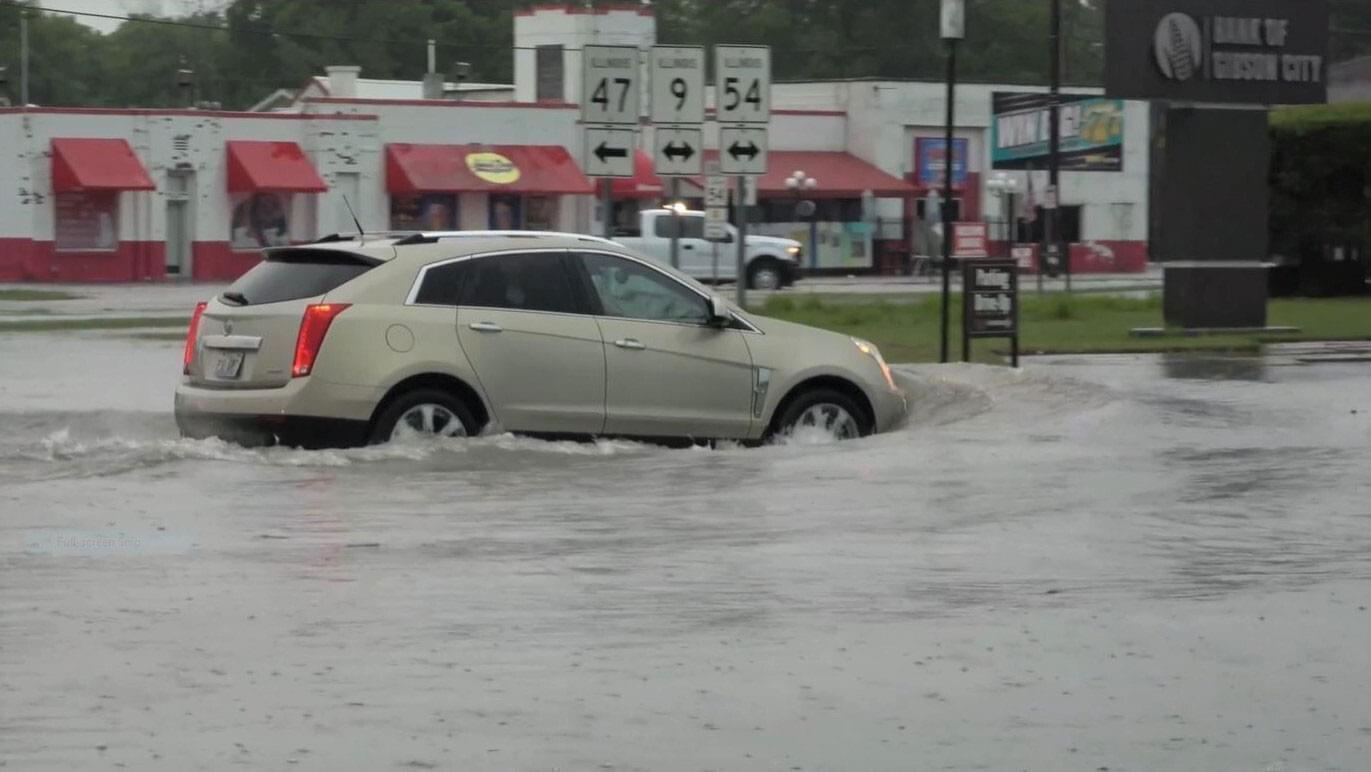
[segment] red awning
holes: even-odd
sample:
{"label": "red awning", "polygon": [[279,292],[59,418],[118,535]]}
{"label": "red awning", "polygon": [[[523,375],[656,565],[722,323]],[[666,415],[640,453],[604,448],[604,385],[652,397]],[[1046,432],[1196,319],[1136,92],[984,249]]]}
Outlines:
{"label": "red awning", "polygon": [[309,159],[296,143],[287,141],[230,141],[226,143],[228,166],[228,191],[235,192],[277,191],[294,192],[324,192],[328,188]]}
{"label": "red awning", "polygon": [[[758,179],[758,193],[763,196],[772,197],[792,194],[785,184],[785,179],[798,170],[817,180],[817,187],[806,193],[806,197],[823,199],[844,198],[860,198],[867,190],[877,197],[913,197],[917,192],[909,182],[888,174],[866,162],[842,151],[773,151],[769,153],[768,173]],[[710,150],[705,152],[707,161],[716,158],[718,151]]]}
{"label": "red awning", "polygon": [[655,174],[653,161],[650,155],[644,151],[638,150],[635,155],[633,178],[613,178],[611,184],[612,196],[617,199],[628,198],[659,198],[667,194],[667,189],[662,180]]}
{"label": "red awning", "polygon": [[386,149],[387,190],[392,193],[443,192],[503,192],[557,194],[591,194],[595,189],[563,146],[548,145],[449,145],[387,144]]}
{"label": "red awning", "polygon": [[94,190],[154,190],[155,186],[126,140],[114,138],[55,138],[51,140],[52,154],[52,187],[55,192]]}

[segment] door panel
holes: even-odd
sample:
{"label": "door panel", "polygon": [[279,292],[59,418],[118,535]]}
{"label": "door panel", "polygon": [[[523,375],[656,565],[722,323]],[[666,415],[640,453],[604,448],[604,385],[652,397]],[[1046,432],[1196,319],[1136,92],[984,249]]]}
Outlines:
{"label": "door panel", "polygon": [[511,431],[566,433],[600,433],[604,427],[605,355],[599,328],[588,308],[573,278],[580,280],[567,264],[569,257],[564,250],[500,254],[464,261],[458,301],[458,338],[502,426]]}
{"label": "door panel", "polygon": [[461,307],[457,315],[459,340],[502,426],[511,431],[586,433],[601,433],[604,422],[605,375],[604,348],[596,321],[588,316],[492,308]]}
{"label": "door panel", "polygon": [[601,314],[597,318],[604,343],[606,371],[606,433],[654,436],[744,437],[750,429],[753,376],[751,357],[741,331],[707,326],[708,310],[706,298],[662,271],[617,255],[586,253],[579,255],[585,281]]}
{"label": "door panel", "polygon": [[607,375],[605,433],[649,436],[746,437],[750,428],[753,375],[751,359],[741,331],[708,327],[604,317],[598,319],[603,337]]}

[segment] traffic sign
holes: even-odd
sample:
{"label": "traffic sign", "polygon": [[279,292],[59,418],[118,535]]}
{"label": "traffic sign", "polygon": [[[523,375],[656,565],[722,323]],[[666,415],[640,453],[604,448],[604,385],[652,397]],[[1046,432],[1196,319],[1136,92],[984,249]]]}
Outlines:
{"label": "traffic sign", "polygon": [[728,202],[727,178],[717,175],[706,176],[704,194],[704,204],[706,208],[727,208]]}
{"label": "traffic sign", "polygon": [[728,236],[728,211],[726,207],[709,207],[705,209],[704,228],[704,238],[711,241],[725,241]]}
{"label": "traffic sign", "polygon": [[721,126],[719,130],[719,154],[721,171],[726,174],[760,175],[766,173],[768,168],[768,140],[766,128],[738,126]]}
{"label": "traffic sign", "polygon": [[715,47],[716,66],[715,71],[715,97],[717,117],[720,124],[737,123],[768,123],[770,118],[771,98],[771,77],[770,48],[766,46],[742,46],[720,45]]}
{"label": "traffic sign", "polygon": [[584,123],[596,124],[637,125],[640,119],[639,54],[637,47],[588,45],[582,48],[582,73],[581,116]]}
{"label": "traffic sign", "polygon": [[704,92],[705,48],[697,46],[654,46],[650,52],[651,116],[653,124],[680,124],[697,125],[704,122]]}
{"label": "traffic sign", "polygon": [[588,177],[634,177],[635,130],[620,128],[604,128],[586,127],[585,132],[584,170]]}
{"label": "traffic sign", "polygon": [[674,176],[693,176],[701,173],[703,150],[703,131],[699,128],[686,128],[658,126],[655,131],[654,172],[659,175]]}

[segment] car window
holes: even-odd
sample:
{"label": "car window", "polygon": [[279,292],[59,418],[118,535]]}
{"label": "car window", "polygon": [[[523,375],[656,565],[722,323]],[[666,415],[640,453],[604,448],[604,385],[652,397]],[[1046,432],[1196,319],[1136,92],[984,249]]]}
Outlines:
{"label": "car window", "polygon": [[704,218],[700,216],[688,215],[674,218],[670,215],[664,214],[655,218],[654,227],[655,235],[662,238],[670,238],[673,231],[673,222],[679,222],[680,227],[679,238],[689,238],[700,239],[704,238]]}
{"label": "car window", "polygon": [[432,305],[457,305],[460,287],[464,278],[469,272],[468,267],[471,261],[459,261],[429,268],[425,273],[420,287],[415,296],[414,303]]}
{"label": "car window", "polygon": [[300,248],[273,251],[229,287],[222,296],[237,305],[258,305],[314,297],[326,294],[374,267],[378,261],[359,255],[336,250]]}
{"label": "car window", "polygon": [[460,289],[460,305],[566,313],[578,313],[577,304],[563,259],[564,254],[559,252],[507,254],[477,258],[465,262],[469,267]]}
{"label": "car window", "polygon": [[582,258],[595,292],[601,304],[604,315],[628,318],[704,325],[708,320],[708,311],[704,298],[664,274],[631,260],[605,254],[587,253]]}

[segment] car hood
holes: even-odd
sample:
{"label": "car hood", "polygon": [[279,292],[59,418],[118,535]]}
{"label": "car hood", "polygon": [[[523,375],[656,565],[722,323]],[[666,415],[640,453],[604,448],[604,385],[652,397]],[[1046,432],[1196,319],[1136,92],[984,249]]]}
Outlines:
{"label": "car hood", "polygon": [[851,347],[850,336],[828,330],[773,318],[748,313],[745,318],[766,335],[780,340],[795,339],[803,338],[810,341],[821,340],[827,343],[837,343]]}

